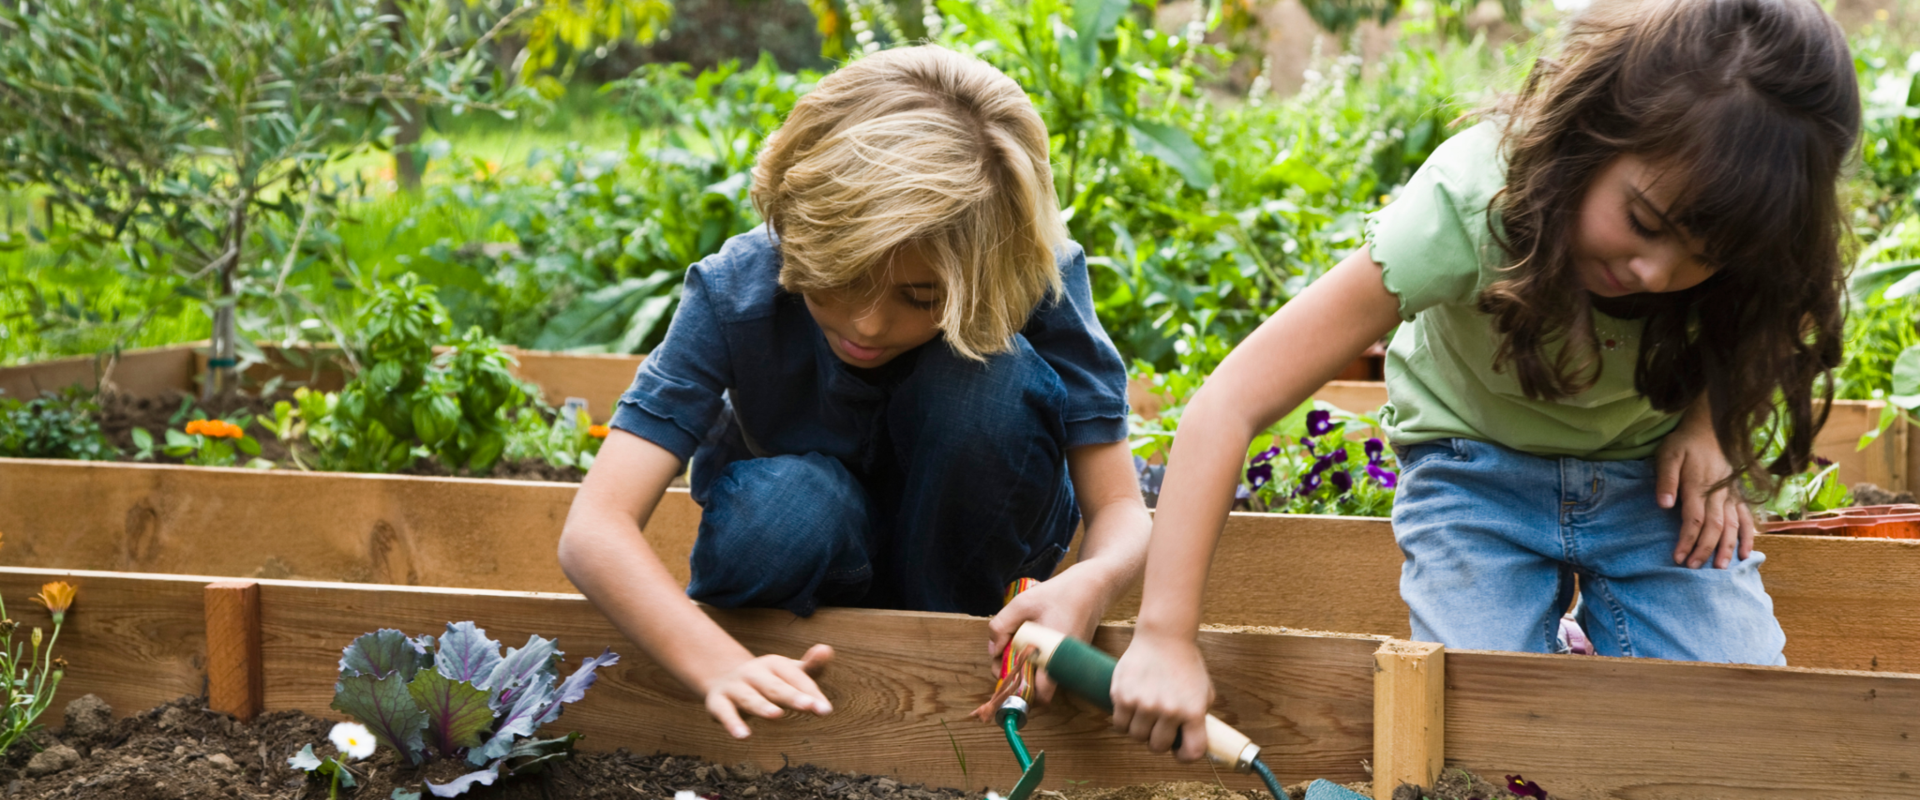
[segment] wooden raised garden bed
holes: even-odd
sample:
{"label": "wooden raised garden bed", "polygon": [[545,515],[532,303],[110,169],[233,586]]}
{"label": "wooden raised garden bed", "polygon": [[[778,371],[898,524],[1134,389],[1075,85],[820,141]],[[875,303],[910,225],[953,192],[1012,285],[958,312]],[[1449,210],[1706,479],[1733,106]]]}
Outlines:
{"label": "wooden raised garden bed", "polygon": [[[553,554],[576,487],[572,484],[175,467],[136,464],[0,459],[0,523],[7,564],[31,567],[327,580],[524,591],[571,592]],[[1397,592],[1402,557],[1386,519],[1239,513],[1232,516],[1220,540],[1203,615],[1208,622],[1408,636],[1407,611]],[[1845,669],[1920,672],[1920,576],[1920,541],[1767,534],[1758,547],[1769,556],[1762,570],[1788,638],[1786,654],[1792,664]],[[666,494],[645,533],[675,576],[684,581],[700,512],[682,489]],[[1137,589],[1116,603],[1111,618],[1130,619],[1137,610]]]}
{"label": "wooden raised garden bed", "polygon": [[[1493,775],[1520,772],[1563,798],[1920,797],[1920,741],[1909,735],[1920,716],[1920,675],[1461,651],[1367,636],[1241,629],[1204,631],[1200,639],[1220,698],[1218,713],[1266,748],[1263,756],[1284,780],[1365,781],[1370,762],[1382,799],[1392,778],[1423,780],[1443,765]],[[629,653],[557,727],[584,731],[586,747],[695,755],[717,762],[804,763],[940,785],[1006,784],[1017,771],[994,730],[966,716],[992,689],[978,645],[986,637],[985,620],[957,615],[830,609],[804,620],[770,611],[708,612],[753,650],[796,655],[815,641],[832,641],[840,654],[820,680],[838,709],[830,717],[758,722],[754,736],[740,742],[725,736],[690,695],[626,643],[582,597],[569,595],[262,580],[251,586],[196,577],[13,568],[0,569],[0,591],[17,598],[58,577],[82,586],[60,647],[72,665],[60,690],[67,698],[95,692],[119,709],[139,709],[208,687],[215,707],[240,715],[292,708],[327,717],[340,647],[370,629],[432,630],[449,620],[473,619],[501,640],[555,634],[574,656],[609,646]],[[1047,754],[1049,783],[1109,786],[1178,780],[1221,781],[1236,789],[1254,790],[1252,779],[1157,756],[1107,730],[1100,713],[1059,702],[1035,714],[1024,735]],[[1107,624],[1096,643],[1113,652],[1125,647],[1129,628]],[[45,624],[38,609],[24,612],[27,624]]]}

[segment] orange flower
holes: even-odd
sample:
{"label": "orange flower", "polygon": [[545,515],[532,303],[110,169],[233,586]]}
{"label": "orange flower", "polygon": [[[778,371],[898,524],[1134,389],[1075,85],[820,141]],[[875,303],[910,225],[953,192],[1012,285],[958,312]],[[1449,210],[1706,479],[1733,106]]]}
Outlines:
{"label": "orange flower", "polygon": [[203,435],[215,438],[228,438],[237,439],[244,436],[244,431],[238,426],[222,420],[213,419],[211,420],[195,420],[188,423],[185,428],[185,433]]}
{"label": "orange flower", "polygon": [[598,439],[604,439],[610,434],[610,428],[606,425],[591,425],[588,429],[589,436]]}
{"label": "orange flower", "polygon": [[64,581],[55,581],[43,585],[41,594],[31,598],[44,606],[51,612],[56,625],[62,624],[66,613],[73,604],[78,588]]}

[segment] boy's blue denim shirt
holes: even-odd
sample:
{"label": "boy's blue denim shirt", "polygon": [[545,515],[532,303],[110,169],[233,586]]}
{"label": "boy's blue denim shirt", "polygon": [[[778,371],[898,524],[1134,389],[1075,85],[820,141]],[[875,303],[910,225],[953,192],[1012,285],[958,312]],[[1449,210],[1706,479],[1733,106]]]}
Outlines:
{"label": "boy's blue denim shirt", "polygon": [[[835,357],[801,297],[778,286],[781,258],[774,235],[765,225],[727,240],[720,251],[688,269],[678,310],[663,343],[646,358],[614,413],[610,426],[645,438],[686,461],[715,430],[728,406],[755,456],[817,453],[860,463],[875,423],[867,409],[886,392]],[[1124,440],[1127,433],[1126,372],[1121,358],[1095,315],[1085,257],[1079,245],[1069,243],[1057,258],[1065,289],[1057,299],[1043,300],[1020,333],[1058,375],[1067,392],[1064,448]],[[946,347],[942,337],[924,346]]]}

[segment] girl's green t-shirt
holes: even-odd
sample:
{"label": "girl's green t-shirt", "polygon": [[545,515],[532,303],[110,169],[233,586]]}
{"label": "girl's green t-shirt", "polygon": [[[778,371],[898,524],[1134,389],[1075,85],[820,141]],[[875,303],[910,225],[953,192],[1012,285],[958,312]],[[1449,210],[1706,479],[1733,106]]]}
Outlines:
{"label": "girl's green t-shirt", "polygon": [[1488,228],[1488,205],[1506,182],[1499,125],[1484,122],[1442,143],[1393,201],[1367,218],[1365,236],[1372,260],[1382,267],[1385,287],[1399,298],[1402,325],[1388,348],[1386,375],[1389,403],[1380,413],[1391,442],[1402,446],[1455,437],[1486,441],[1533,455],[1603,460],[1648,458],[1678,422],[1678,415],[1656,410],[1635,388],[1634,375],[1644,322],[1592,312],[1594,334],[1601,344],[1601,369],[1596,384],[1578,395],[1552,401],[1529,400],[1510,371],[1496,370],[1493,359],[1499,341],[1491,316],[1477,309],[1479,294],[1499,276],[1506,257]]}

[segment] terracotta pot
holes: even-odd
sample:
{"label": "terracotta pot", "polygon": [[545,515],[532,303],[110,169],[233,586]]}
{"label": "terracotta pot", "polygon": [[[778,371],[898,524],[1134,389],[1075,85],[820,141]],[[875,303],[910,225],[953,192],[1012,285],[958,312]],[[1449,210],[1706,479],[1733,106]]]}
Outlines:
{"label": "terracotta pot", "polygon": [[1815,513],[1803,520],[1767,522],[1759,526],[1762,532],[1810,535],[1841,535],[1859,538],[1920,539],[1920,505],[1904,504],[1902,505],[1847,508]]}

